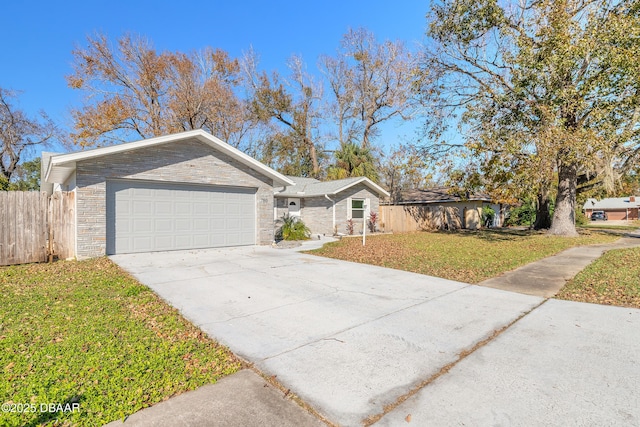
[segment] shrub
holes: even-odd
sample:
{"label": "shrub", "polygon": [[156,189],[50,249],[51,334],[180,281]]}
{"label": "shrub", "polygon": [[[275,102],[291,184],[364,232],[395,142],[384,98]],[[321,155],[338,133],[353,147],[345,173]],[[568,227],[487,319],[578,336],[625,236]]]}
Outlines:
{"label": "shrub", "polygon": [[310,238],[310,230],[299,217],[286,214],[281,218],[282,225],[276,232],[276,240],[306,240]]}
{"label": "shrub", "polygon": [[346,226],[347,232],[349,235],[353,235],[354,233],[354,224],[353,219],[349,219],[347,222]]}
{"label": "shrub", "polygon": [[506,221],[506,225],[511,226],[532,226],[535,221],[536,214],[536,210],[534,205],[531,200],[527,199],[519,206],[513,208],[509,210],[509,215]]}
{"label": "shrub", "polygon": [[583,226],[588,224],[589,220],[581,209],[576,209],[575,214],[575,224],[578,226]]}
{"label": "shrub", "polygon": [[375,212],[371,211],[369,216],[368,227],[370,231],[370,232],[374,233],[376,230],[377,223],[378,219],[378,214]]}
{"label": "shrub", "polygon": [[488,227],[494,226],[493,225],[495,216],[495,212],[494,209],[489,206],[483,206],[482,211],[482,222],[483,226]]}

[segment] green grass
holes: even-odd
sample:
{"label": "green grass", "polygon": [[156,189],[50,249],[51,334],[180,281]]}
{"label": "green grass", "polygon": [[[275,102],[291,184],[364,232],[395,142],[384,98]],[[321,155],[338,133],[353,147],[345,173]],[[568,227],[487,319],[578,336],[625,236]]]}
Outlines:
{"label": "green grass", "polygon": [[309,252],[317,255],[415,272],[470,283],[477,283],[523,265],[554,254],[573,246],[610,242],[615,241],[619,237],[595,231],[585,231],[580,237],[572,238],[550,236],[533,231],[497,230],[445,232],[423,232],[370,236],[363,247],[360,239],[345,239],[325,245],[323,248]]}
{"label": "green grass", "polygon": [[565,285],[555,298],[593,303],[640,308],[640,247],[630,249],[614,250],[606,253],[600,258],[592,263]]}
{"label": "green grass", "polygon": [[[154,294],[105,258],[86,261],[0,267],[0,373],[0,403],[35,404],[37,412],[23,414],[0,412],[0,425],[75,425],[98,426],[125,416],[175,395],[214,381],[238,370],[241,364],[227,349],[212,341]],[[51,413],[39,411],[41,404],[63,404],[78,403],[79,411]]]}

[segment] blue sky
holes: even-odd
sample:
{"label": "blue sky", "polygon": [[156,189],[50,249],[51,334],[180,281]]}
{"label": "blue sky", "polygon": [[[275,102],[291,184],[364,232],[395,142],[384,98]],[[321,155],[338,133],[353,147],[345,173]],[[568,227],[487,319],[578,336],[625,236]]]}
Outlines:
{"label": "blue sky", "polygon": [[[350,28],[367,27],[380,39],[402,39],[410,49],[423,40],[429,2],[409,0],[396,2],[351,0],[313,2],[299,1],[193,1],[189,2],[165,1],[35,1],[4,1],[0,7],[3,24],[0,28],[0,51],[2,55],[0,70],[0,87],[23,91],[19,106],[32,115],[42,108],[60,125],[69,125],[69,107],[81,105],[82,93],[67,88],[65,78],[71,71],[71,50],[78,45],[83,45],[87,35],[97,32],[106,33],[112,41],[127,32],[148,37],[159,51],[166,50],[188,52],[210,46],[226,50],[234,57],[238,57],[251,46],[260,56],[262,70],[285,70],[285,60],[293,54],[301,54],[311,70],[315,72],[318,55],[334,53],[343,34]],[[386,127],[384,139],[396,140],[401,132],[407,134],[406,128]]]}

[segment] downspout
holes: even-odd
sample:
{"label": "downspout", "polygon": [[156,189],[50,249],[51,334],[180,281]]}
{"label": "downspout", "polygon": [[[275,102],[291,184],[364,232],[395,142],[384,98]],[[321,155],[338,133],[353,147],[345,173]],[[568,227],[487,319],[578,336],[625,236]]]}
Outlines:
{"label": "downspout", "polygon": [[335,233],[337,232],[336,227],[336,216],[335,205],[335,201],[330,198],[329,197],[326,193],[324,196],[324,197],[332,203],[332,228],[333,233]]}

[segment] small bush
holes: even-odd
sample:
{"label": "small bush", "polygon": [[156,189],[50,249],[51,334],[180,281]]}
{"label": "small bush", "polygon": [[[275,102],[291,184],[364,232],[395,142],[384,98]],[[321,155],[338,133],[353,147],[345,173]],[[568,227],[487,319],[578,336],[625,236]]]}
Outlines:
{"label": "small bush", "polygon": [[582,226],[586,225],[590,223],[589,219],[586,216],[584,212],[580,209],[576,209],[575,214],[575,222],[577,226]]}
{"label": "small bush", "polygon": [[310,238],[310,230],[299,217],[286,214],[281,218],[282,225],[276,232],[276,240],[306,240]]}
{"label": "small bush", "polygon": [[354,224],[353,219],[349,219],[347,222],[346,226],[347,234],[349,235],[353,235],[354,233]]}
{"label": "small bush", "polygon": [[375,212],[371,211],[369,216],[368,227],[370,232],[372,233],[376,232],[376,228],[378,219],[378,214]]}
{"label": "small bush", "polygon": [[530,200],[526,200],[519,206],[510,209],[508,216],[505,223],[509,226],[532,226],[535,221],[536,214],[536,210],[534,205]]}
{"label": "small bush", "polygon": [[489,206],[483,206],[482,211],[482,222],[483,226],[488,227],[492,227],[494,222],[494,219],[496,214],[494,209]]}

